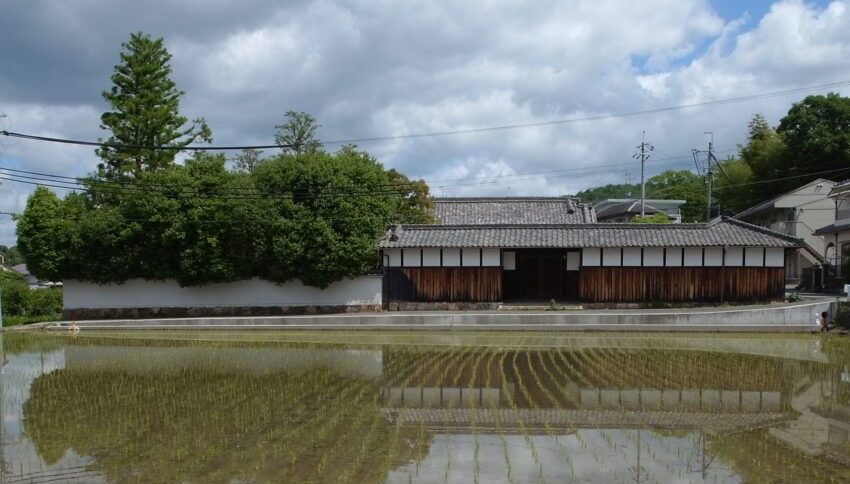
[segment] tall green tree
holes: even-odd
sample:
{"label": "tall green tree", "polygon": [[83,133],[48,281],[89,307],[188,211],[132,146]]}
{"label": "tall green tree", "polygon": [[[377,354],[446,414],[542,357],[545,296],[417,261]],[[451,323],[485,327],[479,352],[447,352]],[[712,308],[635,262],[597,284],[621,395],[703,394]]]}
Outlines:
{"label": "tall green tree", "polygon": [[599,187],[595,187],[580,191],[575,194],[582,202],[594,204],[606,199],[633,198],[640,196],[640,185],[636,184],[609,184]]}
{"label": "tall green tree", "polygon": [[719,162],[717,173],[715,174],[713,195],[717,202],[719,214],[728,215],[733,215],[742,211],[757,203],[759,199],[754,197],[753,173],[749,165],[741,159],[731,159]]}
{"label": "tall green tree", "polygon": [[[179,102],[184,93],[178,89],[171,78],[172,70],[170,64],[171,55],[166,48],[162,38],[154,39],[140,32],[131,34],[129,41],[122,43],[121,62],[115,66],[111,79],[113,84],[112,88],[101,93],[112,109],[101,116],[101,128],[111,132],[110,138],[101,141],[114,146],[102,147],[96,151],[103,161],[99,166],[103,175],[111,179],[128,178],[139,178],[143,172],[160,170],[173,163],[175,156],[182,148],[197,140],[211,142],[211,132],[203,118],[197,118],[187,127],[187,119],[179,114]],[[151,149],[155,146],[167,146],[171,149]]]}
{"label": "tall green tree", "polygon": [[780,120],[777,132],[783,139],[788,155],[782,174],[786,177],[796,177],[781,181],[778,185],[781,191],[786,191],[809,182],[823,175],[815,172],[838,170],[825,176],[842,179],[850,175],[850,97],[845,97],[835,93],[824,95],[811,95],[793,105],[785,117]]}
{"label": "tall green tree", "polygon": [[316,139],[316,131],[321,126],[309,113],[292,111],[288,111],[285,115],[286,121],[282,124],[276,126],[275,142],[281,146],[282,153],[297,154],[319,151],[322,147],[321,143]]}
{"label": "tall green tree", "polygon": [[[748,124],[748,132],[747,143],[740,147],[740,160],[750,169],[752,182],[766,182],[787,176],[787,166],[789,158],[784,141],[778,132],[770,126],[764,116],[755,113]],[[747,192],[731,204],[741,210],[747,207],[740,204],[753,204],[783,192],[781,183],[755,183],[748,188]],[[744,168],[732,166],[732,170],[740,172]],[[721,180],[721,186],[726,184]],[[724,196],[728,195],[724,191]]]}

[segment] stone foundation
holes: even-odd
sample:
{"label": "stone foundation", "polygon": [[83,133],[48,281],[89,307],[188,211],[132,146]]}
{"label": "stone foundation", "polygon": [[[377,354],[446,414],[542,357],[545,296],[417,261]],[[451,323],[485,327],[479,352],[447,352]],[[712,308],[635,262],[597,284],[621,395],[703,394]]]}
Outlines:
{"label": "stone foundation", "polygon": [[503,304],[499,302],[388,302],[388,311],[456,311],[479,310],[497,310]]}
{"label": "stone foundation", "polygon": [[318,305],[296,306],[230,306],[208,307],[152,307],[130,308],[64,308],[63,313],[63,319],[70,320],[117,319],[148,319],[173,318],[267,316],[304,315],[344,313],[377,312],[382,310],[381,305],[370,304],[366,305]]}

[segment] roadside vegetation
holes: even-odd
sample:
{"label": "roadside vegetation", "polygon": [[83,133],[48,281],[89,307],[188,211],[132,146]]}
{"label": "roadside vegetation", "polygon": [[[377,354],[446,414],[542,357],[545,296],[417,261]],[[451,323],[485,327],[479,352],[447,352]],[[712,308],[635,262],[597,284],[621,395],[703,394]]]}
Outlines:
{"label": "roadside vegetation", "polygon": [[13,326],[19,324],[57,320],[61,318],[62,308],[62,288],[51,288],[31,289],[20,275],[6,271],[0,271],[0,304],[2,304],[2,312],[3,326]]}

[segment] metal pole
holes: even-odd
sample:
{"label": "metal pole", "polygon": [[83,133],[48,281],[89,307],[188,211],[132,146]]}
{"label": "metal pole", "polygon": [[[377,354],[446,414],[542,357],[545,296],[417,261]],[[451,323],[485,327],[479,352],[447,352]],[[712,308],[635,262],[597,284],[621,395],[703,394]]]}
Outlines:
{"label": "metal pole", "polygon": [[713,168],[712,160],[714,160],[713,151],[713,132],[707,132],[704,134],[709,134],[711,137],[708,144],[708,162],[706,174],[707,180],[707,198],[706,221],[710,221],[711,217],[712,190]]}
{"label": "metal pole", "polygon": [[640,146],[641,150],[641,217],[645,217],[645,177],[644,173],[645,155],[645,149],[646,145],[645,140],[645,131],[642,131],[642,142]]}

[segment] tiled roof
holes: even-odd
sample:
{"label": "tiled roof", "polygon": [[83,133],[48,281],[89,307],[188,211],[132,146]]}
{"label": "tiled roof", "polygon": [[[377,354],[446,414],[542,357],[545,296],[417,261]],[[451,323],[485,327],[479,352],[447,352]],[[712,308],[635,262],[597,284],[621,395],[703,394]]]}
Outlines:
{"label": "tiled roof", "polygon": [[579,203],[574,199],[566,197],[509,197],[503,198],[478,197],[474,198],[435,198],[433,211],[435,217],[441,225],[487,225],[502,224],[525,225],[551,225],[595,223],[596,219],[593,208],[589,205]]}
{"label": "tiled roof", "polygon": [[397,227],[387,233],[379,243],[379,248],[450,247],[546,248],[623,247],[751,246],[766,247],[804,247],[802,240],[761,227],[725,217],[721,217],[705,224],[603,224],[599,223],[566,225],[466,225],[454,226],[432,225],[413,225]]}
{"label": "tiled roof", "polygon": [[[597,219],[603,220],[601,219],[609,218],[626,214],[632,215],[641,213],[640,200],[626,200],[628,201],[619,202],[607,205],[603,208],[597,210],[596,213]],[[661,211],[645,203],[644,206],[644,212],[648,215],[652,215],[660,212]]]}

